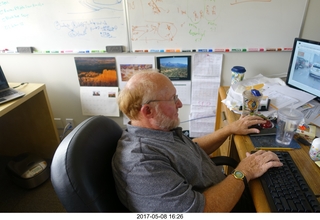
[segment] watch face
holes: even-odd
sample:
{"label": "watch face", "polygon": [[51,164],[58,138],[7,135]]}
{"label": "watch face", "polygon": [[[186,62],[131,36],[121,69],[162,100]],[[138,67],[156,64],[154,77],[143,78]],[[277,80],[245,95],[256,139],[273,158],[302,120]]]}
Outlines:
{"label": "watch face", "polygon": [[235,171],[234,174],[236,177],[236,178],[241,179],[243,179],[244,175],[241,171]]}

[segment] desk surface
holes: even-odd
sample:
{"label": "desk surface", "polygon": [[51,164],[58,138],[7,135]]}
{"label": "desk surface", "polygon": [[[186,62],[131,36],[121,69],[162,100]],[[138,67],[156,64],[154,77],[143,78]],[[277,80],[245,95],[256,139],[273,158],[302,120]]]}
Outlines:
{"label": "desk surface", "polygon": [[[45,90],[45,84],[29,83],[27,84],[22,85],[19,87],[15,89],[17,90],[25,93],[26,95],[22,97],[6,103],[0,105],[0,117],[1,117],[15,108],[25,102],[36,94],[43,90]],[[9,83],[10,88],[11,87],[17,86],[21,83]]]}
{"label": "desk surface", "polygon": [[[301,149],[296,149],[289,151],[289,152],[300,171],[303,175],[315,195],[320,195],[320,168],[310,159],[309,154],[309,147],[301,144]],[[257,212],[270,212],[270,208],[269,206],[261,184],[259,180],[255,178],[255,180],[250,181],[249,185],[252,195]],[[254,150],[254,147],[249,136],[245,135],[234,135],[234,141],[240,160],[246,157],[246,152],[250,152]],[[230,123],[238,119],[241,116],[232,112],[224,106],[223,111],[224,109],[228,122]],[[220,87],[219,92],[221,101],[226,98],[226,92],[229,87]],[[318,198],[318,199],[320,203],[320,198]]]}

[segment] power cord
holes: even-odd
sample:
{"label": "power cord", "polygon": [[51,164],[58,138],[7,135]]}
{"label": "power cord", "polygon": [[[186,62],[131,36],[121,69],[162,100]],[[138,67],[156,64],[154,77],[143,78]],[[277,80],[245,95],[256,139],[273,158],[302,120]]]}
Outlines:
{"label": "power cord", "polygon": [[60,137],[61,142],[65,137],[68,131],[74,130],[73,129],[72,124],[69,122],[64,128],[62,135]]}
{"label": "power cord", "polygon": [[196,118],[195,118],[188,120],[179,122],[181,123],[179,124],[186,123],[192,121],[203,119],[208,118],[215,117],[215,115],[211,115],[202,117]]}
{"label": "power cord", "polygon": [[14,89],[26,84],[28,84],[28,82],[24,82],[16,86],[15,86],[11,88],[15,88]]}

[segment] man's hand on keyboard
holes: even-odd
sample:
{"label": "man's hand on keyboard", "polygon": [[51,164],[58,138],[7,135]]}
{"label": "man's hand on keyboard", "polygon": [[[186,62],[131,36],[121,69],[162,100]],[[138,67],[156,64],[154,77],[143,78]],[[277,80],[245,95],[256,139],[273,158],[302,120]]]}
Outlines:
{"label": "man's hand on keyboard", "polygon": [[252,154],[248,153],[247,152],[247,157],[240,162],[237,168],[237,170],[238,170],[242,171],[245,175],[247,179],[248,182],[252,179],[258,178],[259,177],[265,173],[269,168],[274,167],[279,167],[283,165],[280,161],[277,155],[271,151],[268,151],[260,150]]}

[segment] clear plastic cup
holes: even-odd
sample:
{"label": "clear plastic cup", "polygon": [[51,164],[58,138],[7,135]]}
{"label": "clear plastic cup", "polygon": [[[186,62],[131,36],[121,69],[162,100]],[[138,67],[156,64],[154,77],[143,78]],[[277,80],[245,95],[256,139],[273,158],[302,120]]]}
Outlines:
{"label": "clear plastic cup", "polygon": [[277,121],[276,138],[276,142],[282,145],[290,145],[291,142],[300,122],[301,122],[304,116],[302,112],[298,110],[290,108],[284,108],[278,110]]}

